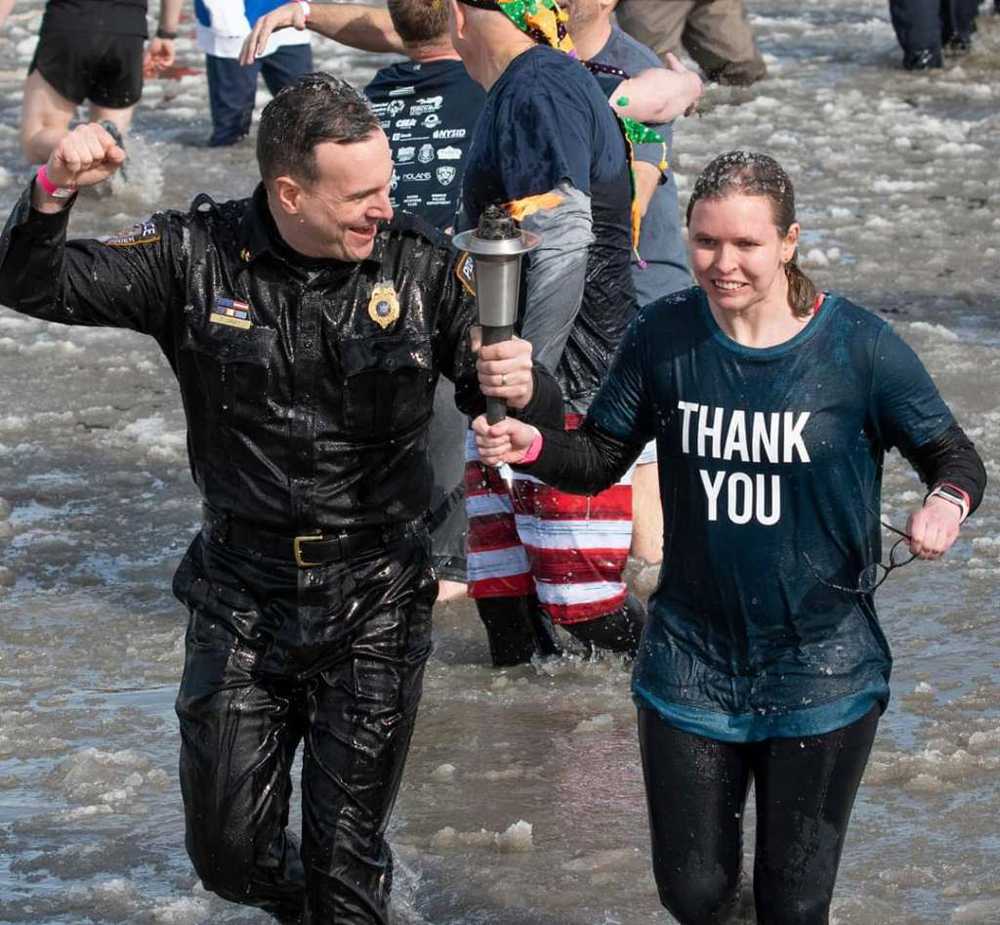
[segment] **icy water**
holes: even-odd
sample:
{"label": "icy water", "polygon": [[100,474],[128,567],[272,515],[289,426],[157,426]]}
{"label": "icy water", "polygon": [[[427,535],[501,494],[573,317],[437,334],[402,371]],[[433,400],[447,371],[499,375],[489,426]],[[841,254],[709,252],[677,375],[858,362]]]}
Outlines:
{"label": "icy water", "polygon": [[[150,343],[133,334],[47,325],[0,310],[0,923],[262,923],[266,917],[203,893],[184,853],[172,702],[181,667],[185,614],[169,593],[170,576],[197,523],[197,501],[186,466],[182,415],[173,377]],[[696,118],[678,125],[676,167],[683,197],[710,156],[736,146],[770,151],[798,184],[806,266],[819,282],[885,313],[923,358],[995,476],[1000,449],[1000,302],[995,281],[1000,243],[1000,19],[983,15],[980,48],[959,66],[926,76],[902,73],[883,0],[753,0],[750,5],[772,76],[751,91],[714,90]],[[393,915],[397,925],[643,925],[673,921],[658,905],[651,876],[641,781],[626,671],[617,661],[559,663],[500,672],[488,669],[486,647],[470,605],[440,607],[422,711],[392,830],[398,866]],[[1000,923],[1000,616],[997,603],[1000,530],[996,487],[945,562],[895,572],[879,596],[882,619],[896,656],[893,703],[882,723],[845,849],[832,920],[841,925],[934,925],[945,922]],[[199,75],[150,83],[136,118],[132,187],[106,200],[80,202],[71,223],[74,234],[115,232],[160,207],[183,208],[200,189],[222,198],[249,193],[256,176],[250,145],[214,152],[192,145],[209,134],[204,77]],[[20,89],[40,16],[41,0],[19,3],[0,42],[0,211],[5,215],[28,175],[16,152]],[[886,481],[886,515],[899,526],[922,494],[916,478],[894,457]],[[316,40],[320,65],[360,83],[381,63]],[[181,62],[202,69],[188,23],[179,44]],[[635,568],[635,587],[648,594],[655,575]]]}

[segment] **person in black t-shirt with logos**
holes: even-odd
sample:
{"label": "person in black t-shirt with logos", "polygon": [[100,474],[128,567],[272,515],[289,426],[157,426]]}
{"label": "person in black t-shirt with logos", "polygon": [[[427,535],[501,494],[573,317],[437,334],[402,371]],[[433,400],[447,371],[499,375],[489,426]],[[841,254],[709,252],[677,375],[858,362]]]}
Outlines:
{"label": "person in black t-shirt with logos", "polygon": [[174,60],[174,43],[182,0],[160,0],[159,28],[144,57],[143,47],[147,36],[145,0],[49,0],[43,17],[38,42],[24,87],[21,126],[21,148],[29,163],[44,163],[59,140],[66,134],[77,110],[85,101],[89,103],[88,121],[101,122],[120,138],[128,131],[133,109],[141,95],[144,67],[168,67]]}
{"label": "person in black t-shirt with logos", "polygon": [[[394,207],[415,213],[441,231],[450,232],[454,224],[465,156],[473,129],[487,94],[468,74],[449,38],[447,7],[422,0],[388,0],[388,11],[408,59],[380,69],[365,90],[388,138],[395,166],[389,196]],[[439,600],[450,600],[466,592],[468,523],[464,503],[464,451],[468,422],[455,406],[452,383],[441,379],[435,394],[434,413],[429,432],[428,447],[434,473],[431,503],[433,560],[439,580]]]}

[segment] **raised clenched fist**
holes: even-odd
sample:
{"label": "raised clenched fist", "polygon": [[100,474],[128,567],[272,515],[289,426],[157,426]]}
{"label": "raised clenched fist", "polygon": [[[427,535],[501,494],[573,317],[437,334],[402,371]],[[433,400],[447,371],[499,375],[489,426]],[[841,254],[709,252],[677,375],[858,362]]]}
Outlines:
{"label": "raised clenched fist", "polygon": [[50,155],[45,170],[50,181],[59,188],[76,189],[92,186],[104,180],[116,171],[126,158],[126,154],[116,143],[112,135],[97,123],[78,125],[58,142]]}

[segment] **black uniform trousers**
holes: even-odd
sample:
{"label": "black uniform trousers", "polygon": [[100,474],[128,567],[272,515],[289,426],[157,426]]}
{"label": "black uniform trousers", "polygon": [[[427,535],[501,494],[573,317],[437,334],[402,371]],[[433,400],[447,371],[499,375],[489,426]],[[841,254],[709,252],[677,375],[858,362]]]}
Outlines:
{"label": "black uniform trousers", "polygon": [[[422,687],[423,670],[431,649],[431,610],[437,588],[430,565],[429,541],[423,528],[412,527],[387,547],[347,561],[305,569],[211,541],[204,531],[193,542],[175,577],[174,592],[190,609],[184,672],[176,704],[182,739],[180,767],[188,852],[205,887],[231,901],[262,907],[281,921],[340,925],[385,924],[392,877],[392,859],[384,834],[401,778]],[[304,747],[301,786],[302,841],[287,829],[293,758],[300,741]]]}

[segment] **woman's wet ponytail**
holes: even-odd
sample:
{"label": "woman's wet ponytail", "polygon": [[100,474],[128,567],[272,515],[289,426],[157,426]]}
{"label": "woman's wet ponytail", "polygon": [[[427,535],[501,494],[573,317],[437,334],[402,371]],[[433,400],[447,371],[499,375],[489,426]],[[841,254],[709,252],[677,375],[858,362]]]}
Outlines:
{"label": "woman's wet ponytail", "polygon": [[[689,226],[694,204],[701,199],[721,199],[734,194],[765,197],[770,201],[775,225],[783,239],[796,220],[793,184],[779,164],[770,156],[754,152],[732,151],[720,155],[711,161],[698,178],[687,206],[686,218]],[[788,284],[789,305],[797,317],[805,317],[813,312],[817,291],[815,286],[797,265],[797,250],[785,267]]]}
{"label": "woman's wet ponytail", "polygon": [[784,267],[788,282],[788,301],[795,317],[808,317],[814,310],[817,293],[817,289],[811,279],[802,271],[797,262],[797,248],[791,259]]}

